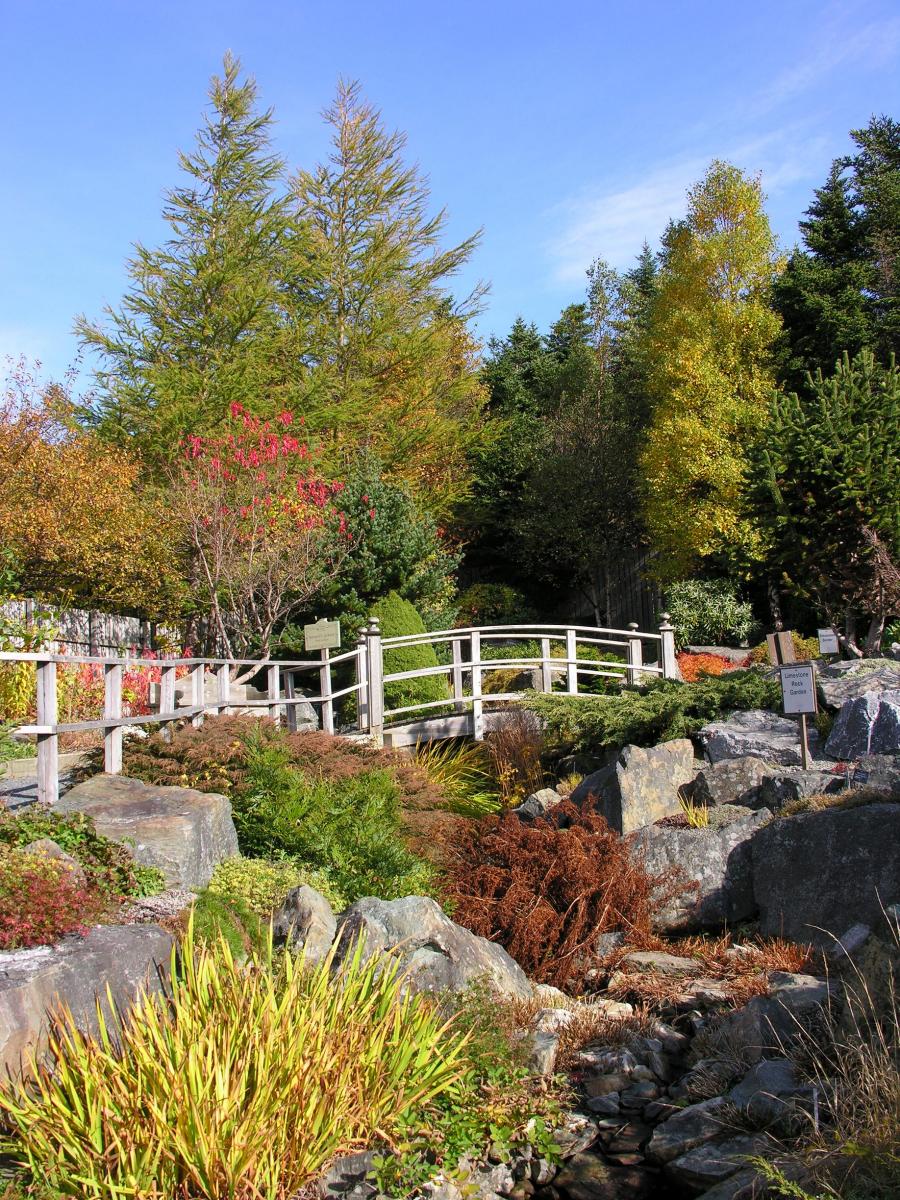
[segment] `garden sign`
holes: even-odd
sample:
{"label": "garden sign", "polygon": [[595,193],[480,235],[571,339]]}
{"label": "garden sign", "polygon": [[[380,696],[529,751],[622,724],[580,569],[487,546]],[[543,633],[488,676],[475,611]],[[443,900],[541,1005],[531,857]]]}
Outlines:
{"label": "garden sign", "polygon": [[801,760],[803,769],[808,769],[808,746],[807,715],[818,712],[815,668],[813,663],[801,663],[781,666],[779,672],[783,698],[783,710],[786,715],[800,715],[801,749]]}

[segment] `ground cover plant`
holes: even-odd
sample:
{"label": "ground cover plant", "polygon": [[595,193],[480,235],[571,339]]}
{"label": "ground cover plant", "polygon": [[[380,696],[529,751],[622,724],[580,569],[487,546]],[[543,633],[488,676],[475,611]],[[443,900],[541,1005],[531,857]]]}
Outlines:
{"label": "ground cover plant", "polygon": [[117,1196],[288,1200],[339,1152],[389,1138],[420,1109],[466,1076],[466,1033],[449,1025],[433,1001],[403,994],[395,969],[356,950],[342,963],[338,987],[332,981],[329,961],[312,970],[291,955],[266,954],[249,968],[241,968],[225,942],[197,948],[189,927],[179,963],[174,954],[168,995],[143,997],[120,1030],[101,1022],[99,1038],[83,1036],[65,1014],[51,1040],[51,1060],[34,1068],[35,1084],[0,1083],[0,1108],[10,1129],[5,1147],[41,1186],[98,1200]]}
{"label": "ground cover plant", "polygon": [[630,853],[626,842],[589,806],[562,801],[548,816],[526,823],[513,814],[485,818],[461,828],[447,850],[446,894],[453,907],[454,919],[476,933],[499,942],[534,980],[577,989],[582,987],[586,970],[596,958],[595,943],[601,932],[624,931],[629,943],[639,945],[652,937],[652,919],[656,906],[663,907],[688,888],[674,871],[651,875]]}
{"label": "ground cover plant", "polygon": [[690,684],[673,681],[656,681],[642,687],[623,689],[620,695],[593,700],[551,695],[529,694],[524,704],[542,719],[547,747],[556,754],[621,747],[626,744],[648,746],[696,733],[703,725],[732,711],[762,708],[779,709],[781,696],[779,684],[756,670],[741,670],[716,678],[706,677]]}
{"label": "ground cover plant", "polygon": [[113,907],[110,897],[104,894],[80,872],[64,862],[41,853],[14,849],[0,852],[0,951],[52,944],[71,933],[83,933]]}

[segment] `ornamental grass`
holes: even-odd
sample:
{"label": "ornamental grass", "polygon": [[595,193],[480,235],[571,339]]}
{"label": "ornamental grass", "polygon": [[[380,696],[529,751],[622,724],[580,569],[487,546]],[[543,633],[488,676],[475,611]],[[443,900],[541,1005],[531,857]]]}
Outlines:
{"label": "ornamental grass", "polygon": [[329,960],[312,970],[290,955],[272,955],[271,940],[260,962],[239,967],[226,942],[196,949],[190,926],[178,962],[173,951],[172,978],[165,996],[148,996],[139,1001],[126,1021],[113,1027],[100,1011],[98,1037],[84,1036],[65,1012],[51,1040],[49,1062],[32,1065],[28,1083],[0,1083],[0,1107],[10,1132],[5,1146],[39,1184],[66,1195],[115,1200],[285,1200],[318,1175],[334,1155],[386,1140],[411,1113],[453,1087],[467,1072],[466,1036],[452,1028],[426,999],[403,994],[395,967],[364,955],[359,944],[333,977]]}

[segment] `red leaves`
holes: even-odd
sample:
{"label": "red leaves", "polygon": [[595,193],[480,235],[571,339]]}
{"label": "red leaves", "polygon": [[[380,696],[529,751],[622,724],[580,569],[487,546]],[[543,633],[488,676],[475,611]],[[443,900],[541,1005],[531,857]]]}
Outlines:
{"label": "red leaves", "polygon": [[54,943],[67,934],[83,931],[102,915],[107,903],[97,889],[88,885],[81,874],[67,865],[49,857],[13,850],[0,856],[0,949],[7,950]]}

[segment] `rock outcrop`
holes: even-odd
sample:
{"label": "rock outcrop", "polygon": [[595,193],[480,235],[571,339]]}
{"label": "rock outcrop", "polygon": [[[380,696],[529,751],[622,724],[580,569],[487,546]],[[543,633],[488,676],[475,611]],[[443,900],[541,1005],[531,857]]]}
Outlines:
{"label": "rock outcrop", "polygon": [[842,706],[826,742],[825,751],[830,757],[841,760],[854,760],[867,755],[875,755],[900,751],[900,689],[889,691],[868,691],[857,697],[847,700]]}
{"label": "rock outcrop", "polygon": [[762,807],[761,786],[766,776],[771,774],[773,767],[762,759],[750,755],[723,759],[700,770],[695,780],[693,798],[695,802],[709,806],[727,803],[750,808]]}
{"label": "rock outcrop", "polygon": [[99,833],[129,846],[137,862],[162,869],[168,887],[196,890],[207,886],[218,863],[238,854],[238,844],[229,801],[225,796],[187,788],[149,785],[123,776],[98,774],[73,788],[58,801],[55,810],[62,812],[83,812],[92,818]]}
{"label": "rock outcrop", "polygon": [[[727,759],[735,759],[750,756],[775,764],[799,767],[801,763],[799,723],[766,710],[750,710],[735,713],[726,719],[708,724],[699,731],[699,737],[709,761],[714,764]],[[809,729],[809,748],[813,758],[821,758],[821,742],[815,729]]]}
{"label": "rock outcrop", "polygon": [[605,766],[582,780],[570,795],[575,804],[594,796],[597,810],[615,831],[626,834],[652,824],[661,818],[680,812],[679,789],[693,780],[695,773],[692,743],[686,739],[678,739],[647,749],[629,744]]}
{"label": "rock outcrop", "polygon": [[827,705],[835,709],[840,709],[846,701],[862,696],[865,692],[880,692],[900,689],[900,664],[890,659],[863,658],[827,664],[816,671],[818,685]]}
{"label": "rock outcrop", "polygon": [[337,920],[327,899],[318,891],[307,885],[301,885],[290,892],[275,911],[272,918],[273,938],[276,944],[288,944],[293,951],[303,951],[306,962],[311,965],[317,964],[328,954],[337,932]]}

